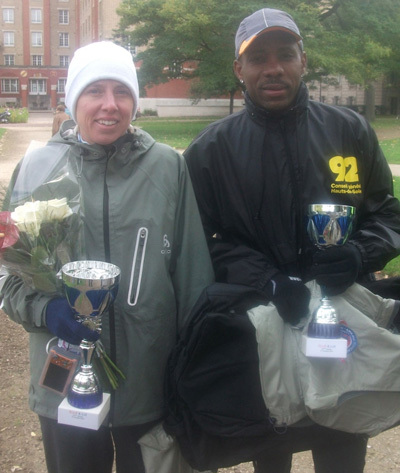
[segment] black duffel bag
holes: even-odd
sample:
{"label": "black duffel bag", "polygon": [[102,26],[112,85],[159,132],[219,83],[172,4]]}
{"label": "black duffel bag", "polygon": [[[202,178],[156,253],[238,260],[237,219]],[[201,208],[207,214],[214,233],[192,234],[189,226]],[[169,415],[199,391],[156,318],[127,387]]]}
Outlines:
{"label": "black duffel bag", "polygon": [[194,308],[189,321],[168,361],[165,383],[165,398],[166,416],[164,426],[166,432],[175,437],[187,462],[199,471],[226,467],[253,460],[262,450],[273,448],[283,432],[274,429],[274,420],[270,416],[262,396],[259,369],[259,362],[255,329],[246,314],[247,310],[263,302],[254,289],[245,286],[216,283],[205,289]]}

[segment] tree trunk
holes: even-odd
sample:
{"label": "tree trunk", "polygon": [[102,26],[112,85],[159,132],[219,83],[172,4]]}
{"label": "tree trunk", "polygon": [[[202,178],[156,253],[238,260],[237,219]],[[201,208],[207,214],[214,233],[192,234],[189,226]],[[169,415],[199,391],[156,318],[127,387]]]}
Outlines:
{"label": "tree trunk", "polygon": [[229,112],[229,114],[232,114],[234,109],[234,96],[236,91],[232,91],[231,89],[229,96],[230,95]]}
{"label": "tree trunk", "polygon": [[373,122],[375,119],[375,88],[373,84],[369,83],[366,88],[365,91],[365,106],[366,104],[365,115],[366,119],[370,122]]}

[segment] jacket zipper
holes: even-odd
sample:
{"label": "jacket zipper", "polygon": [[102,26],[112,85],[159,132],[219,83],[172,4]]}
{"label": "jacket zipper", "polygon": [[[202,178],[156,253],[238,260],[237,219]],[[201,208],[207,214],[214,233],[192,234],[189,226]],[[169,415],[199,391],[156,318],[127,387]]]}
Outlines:
{"label": "jacket zipper", "polygon": [[[299,256],[301,255],[303,246],[303,236],[302,225],[303,217],[301,193],[299,191],[299,186],[300,184],[297,178],[296,172],[295,168],[299,166],[298,162],[294,162],[298,159],[298,153],[294,156],[292,155],[290,147],[286,133],[286,124],[283,119],[280,124],[281,129],[289,165],[291,177],[293,185],[293,190],[294,198],[296,209],[296,230],[297,252]],[[298,118],[296,112],[295,117],[296,139],[296,150],[297,148],[297,134]],[[299,263],[297,261],[297,267],[300,275],[301,272],[299,267]],[[297,172],[300,173],[299,169]]]}
{"label": "jacket zipper", "polygon": [[148,229],[144,227],[141,227],[138,232],[136,241],[136,245],[132,265],[132,269],[131,273],[128,297],[128,304],[131,306],[136,306],[139,296],[142,279],[144,262],[148,237]]}
{"label": "jacket zipper", "polygon": [[[109,221],[109,196],[107,184],[107,172],[108,162],[114,152],[109,151],[107,158],[107,162],[106,171],[104,177],[103,204],[103,229],[104,249],[106,262],[111,262],[110,234]],[[110,357],[113,362],[116,363],[116,343],[115,320],[114,304],[111,304],[108,311],[109,313],[109,323],[110,345]],[[110,401],[110,412],[109,425],[111,426],[113,421],[115,405],[115,399],[112,394]]]}

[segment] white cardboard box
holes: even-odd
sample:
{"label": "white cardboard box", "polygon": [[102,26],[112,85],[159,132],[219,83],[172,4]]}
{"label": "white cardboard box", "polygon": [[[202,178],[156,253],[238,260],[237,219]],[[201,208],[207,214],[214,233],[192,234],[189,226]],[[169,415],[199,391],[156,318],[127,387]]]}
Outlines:
{"label": "white cardboard box", "polygon": [[340,358],[342,359],[347,357],[347,340],[343,338],[335,339],[329,339],[311,338],[303,335],[302,340],[302,350],[305,355],[309,357],[330,358]]}
{"label": "white cardboard box", "polygon": [[81,409],[71,406],[66,398],[62,401],[58,408],[58,423],[66,424],[94,430],[98,430],[109,411],[110,407],[110,393],[103,393],[103,400],[102,404],[94,408],[88,409]]}

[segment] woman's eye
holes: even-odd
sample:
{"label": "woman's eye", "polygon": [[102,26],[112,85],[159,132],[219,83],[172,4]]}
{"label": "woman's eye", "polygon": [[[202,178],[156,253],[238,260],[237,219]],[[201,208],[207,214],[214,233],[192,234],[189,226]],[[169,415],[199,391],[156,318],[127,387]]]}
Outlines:
{"label": "woman's eye", "polygon": [[116,92],[116,94],[121,95],[130,95],[130,91],[127,89],[117,89]]}
{"label": "woman's eye", "polygon": [[98,88],[91,88],[87,89],[86,93],[93,95],[95,95],[101,93],[100,89]]}

